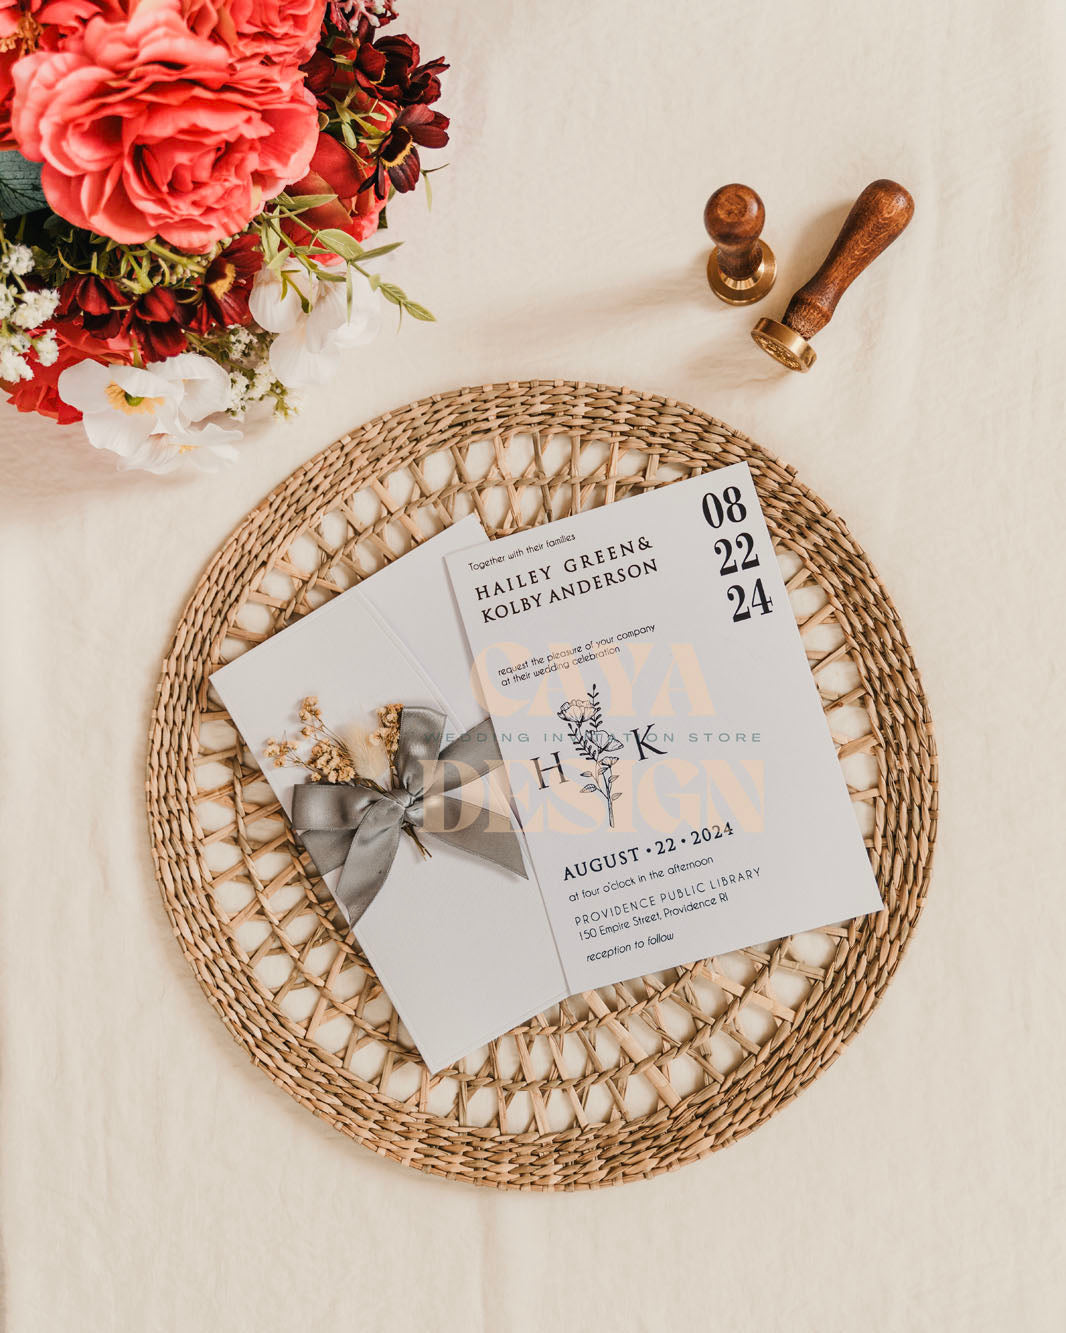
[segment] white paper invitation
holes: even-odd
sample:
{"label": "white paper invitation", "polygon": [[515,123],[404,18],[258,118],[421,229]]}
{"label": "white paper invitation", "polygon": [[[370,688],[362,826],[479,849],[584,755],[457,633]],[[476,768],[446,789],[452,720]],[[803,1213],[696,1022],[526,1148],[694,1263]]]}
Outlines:
{"label": "white paper invitation", "polygon": [[882,905],[748,468],[738,464],[448,556],[449,570],[487,707],[491,713],[570,993],[879,910]]}
{"label": "white paper invitation", "polygon": [[[323,717],[336,729],[361,724],[387,703],[434,707],[448,714],[452,739],[485,718],[471,689],[469,655],[445,571],[446,554],[486,540],[476,517],[456,524],[216,672],[211,679],[251,751],[262,765],[267,738],[300,732],[295,712],[303,696],[318,695]],[[431,859],[422,860],[410,840],[403,837],[387,880],[354,932],[430,1070],[438,1070],[564,996],[565,980],[534,875],[524,879],[435,841]],[[294,786],[307,775],[297,768],[264,765],[265,777],[289,814]],[[323,876],[328,888],[335,888],[340,870]]]}

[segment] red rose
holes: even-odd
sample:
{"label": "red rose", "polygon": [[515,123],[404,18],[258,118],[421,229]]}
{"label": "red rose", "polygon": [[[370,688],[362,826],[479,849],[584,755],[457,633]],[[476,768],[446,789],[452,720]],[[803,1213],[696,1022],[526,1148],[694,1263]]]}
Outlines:
{"label": "red rose", "polygon": [[44,162],[42,185],[51,208],[71,222],[125,243],[157,237],[189,251],[203,250],[242,229],[266,201],[307,170],[317,137],[317,109],[297,67],[233,59],[224,44],[193,33],[180,11],[180,0],[142,0],[128,19],[94,18],[65,40],[60,51],[29,54],[15,65],[14,133],[23,155]]}
{"label": "red rose", "polygon": [[378,228],[379,216],[386,203],[371,190],[362,190],[363,185],[375,171],[375,163],[369,159],[363,159],[325,132],[321,132],[308,172],[302,179],[288,187],[287,193],[298,201],[301,195],[335,194],[338,198],[303,212],[298,222],[289,223],[287,229],[297,244],[308,245],[312,238],[310,229],[335,228],[346,232],[360,242],[370,237]]}

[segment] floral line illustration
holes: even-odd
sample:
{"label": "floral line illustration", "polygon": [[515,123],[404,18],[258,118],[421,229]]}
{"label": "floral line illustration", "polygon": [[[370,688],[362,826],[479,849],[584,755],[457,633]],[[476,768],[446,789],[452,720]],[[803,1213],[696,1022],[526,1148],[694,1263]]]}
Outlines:
{"label": "floral line illustration", "polygon": [[581,788],[586,793],[599,793],[606,803],[610,827],[615,827],[614,804],[622,794],[615,789],[617,756],[613,753],[622,749],[622,743],[602,726],[602,710],[598,696],[598,688],[594,685],[585,698],[570,700],[564,703],[557,713],[558,717],[567,724],[571,740],[577,753],[591,762],[595,767],[582,771],[582,776],[592,780]]}

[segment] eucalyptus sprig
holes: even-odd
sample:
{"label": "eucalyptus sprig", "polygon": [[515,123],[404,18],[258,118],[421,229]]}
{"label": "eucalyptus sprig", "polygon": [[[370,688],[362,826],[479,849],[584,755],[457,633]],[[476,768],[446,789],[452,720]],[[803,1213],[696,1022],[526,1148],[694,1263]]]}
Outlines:
{"label": "eucalyptus sprig", "polygon": [[[400,286],[383,280],[380,275],[364,267],[368,263],[398,249],[403,242],[393,242],[369,248],[363,246],[346,232],[336,228],[312,228],[300,217],[312,209],[333,201],[338,196],[331,194],[292,197],[284,192],[276,198],[254,225],[259,235],[265,266],[280,275],[284,292],[290,285],[286,272],[287,265],[294,261],[320,281],[348,282],[350,292],[351,272],[356,271],[367,280],[372,290],[379,290],[384,299],[416,320],[433,322],[436,318],[427,308],[409,298]],[[295,220],[312,236],[309,243],[297,243],[282,225],[283,220]],[[324,253],[334,254],[346,261],[346,272],[329,272],[319,261]],[[306,311],[308,305],[307,296],[292,282]]]}

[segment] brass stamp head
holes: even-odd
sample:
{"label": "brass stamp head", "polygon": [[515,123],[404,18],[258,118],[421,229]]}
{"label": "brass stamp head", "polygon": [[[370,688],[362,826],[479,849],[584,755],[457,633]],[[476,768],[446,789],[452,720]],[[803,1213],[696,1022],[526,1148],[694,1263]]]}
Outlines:
{"label": "brass stamp head", "polygon": [[784,324],[772,319],[764,317],[758,320],[752,331],[752,338],[761,349],[790,370],[806,373],[816,361],[816,352],[804,337]]}
{"label": "brass stamp head", "polygon": [[720,250],[717,246],[708,257],[707,268],[707,279],[712,290],[721,300],[734,305],[747,305],[762,299],[773,287],[776,277],[776,259],[770,245],[764,240],[758,240],[761,251],[761,259],[754,272],[743,278],[733,278],[723,272],[720,263]]}

